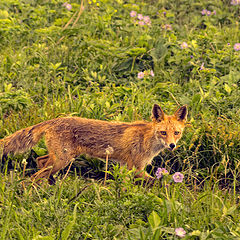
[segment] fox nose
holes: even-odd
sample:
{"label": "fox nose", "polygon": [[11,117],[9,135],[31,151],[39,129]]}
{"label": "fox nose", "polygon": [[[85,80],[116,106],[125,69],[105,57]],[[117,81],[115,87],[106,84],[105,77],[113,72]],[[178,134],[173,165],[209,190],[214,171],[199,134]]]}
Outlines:
{"label": "fox nose", "polygon": [[177,146],[173,143],[172,142],[169,146],[172,150]]}

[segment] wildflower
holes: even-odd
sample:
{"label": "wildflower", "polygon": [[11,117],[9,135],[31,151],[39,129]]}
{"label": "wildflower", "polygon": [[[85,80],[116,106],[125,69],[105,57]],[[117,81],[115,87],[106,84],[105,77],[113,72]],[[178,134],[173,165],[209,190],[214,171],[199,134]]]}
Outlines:
{"label": "wildflower", "polygon": [[143,16],[143,19],[144,23],[148,24],[146,25],[151,25],[151,21],[149,16]]}
{"label": "wildflower", "polygon": [[25,158],[22,160],[22,164],[25,165],[27,164],[27,160]]}
{"label": "wildflower", "polygon": [[173,174],[173,178],[174,182],[179,183],[177,182],[182,182],[184,177],[184,175],[182,173],[178,172],[177,172]]}
{"label": "wildflower", "polygon": [[201,13],[203,14],[201,15],[206,15],[207,13],[207,9],[203,9]]}
{"label": "wildflower", "polygon": [[153,70],[145,70],[144,73],[145,78],[146,77],[150,76],[154,77],[154,73]]}
{"label": "wildflower", "polygon": [[234,48],[235,51],[240,51],[240,43],[236,43],[233,48]]}
{"label": "wildflower", "polygon": [[143,15],[142,14],[138,14],[137,17],[139,20],[143,20]]}
{"label": "wildflower", "polygon": [[205,63],[202,63],[200,69],[200,70],[204,70],[205,69],[204,64]]}
{"label": "wildflower", "polygon": [[144,72],[139,72],[138,75],[139,80],[140,79],[144,78]]}
{"label": "wildflower", "polygon": [[150,72],[150,74],[153,78],[154,77],[154,73],[152,69]]}
{"label": "wildflower", "polygon": [[105,150],[106,154],[108,155],[113,154],[114,150],[109,144],[108,146]]}
{"label": "wildflower", "polygon": [[211,14],[211,11],[208,10],[206,14],[208,16],[212,15]]}
{"label": "wildflower", "polygon": [[171,31],[172,30],[172,26],[170,24],[166,24],[162,26],[162,28],[168,31]]}
{"label": "wildflower", "polygon": [[212,15],[216,15],[216,11],[215,10],[212,12],[206,9],[203,9],[201,12],[202,15],[211,16]]}
{"label": "wildflower", "polygon": [[232,0],[231,3],[231,5],[239,5],[240,4],[240,0]]}
{"label": "wildflower", "polygon": [[165,168],[158,168],[156,172],[155,173],[155,174],[157,178],[158,179],[159,179],[164,175],[170,174],[169,173]]}
{"label": "wildflower", "polygon": [[185,49],[188,48],[188,44],[186,42],[182,42],[181,47],[180,45],[181,49]]}
{"label": "wildflower", "polygon": [[141,26],[144,26],[145,25],[144,21],[140,21],[137,23]]}
{"label": "wildflower", "polygon": [[137,12],[135,11],[131,11],[130,14],[131,17],[136,17],[137,16]]}
{"label": "wildflower", "polygon": [[66,3],[63,3],[62,7],[63,6],[68,10],[70,11],[72,9],[72,5],[68,3],[64,2]]}
{"label": "wildflower", "polygon": [[175,231],[176,236],[179,236],[181,238],[185,237],[186,233],[186,232],[183,228],[179,227],[181,228],[176,228]]}

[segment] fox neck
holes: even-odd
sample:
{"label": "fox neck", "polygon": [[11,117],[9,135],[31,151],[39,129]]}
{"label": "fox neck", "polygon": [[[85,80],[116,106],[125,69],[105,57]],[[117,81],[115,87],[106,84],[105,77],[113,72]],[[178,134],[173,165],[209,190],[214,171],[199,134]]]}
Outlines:
{"label": "fox neck", "polygon": [[167,147],[163,139],[158,139],[155,134],[155,130],[154,125],[153,123],[148,123],[151,124],[151,130],[148,131],[149,134],[145,133],[145,143],[147,144],[147,148],[146,148],[149,153],[150,153],[152,157],[156,156],[158,153],[167,148]]}

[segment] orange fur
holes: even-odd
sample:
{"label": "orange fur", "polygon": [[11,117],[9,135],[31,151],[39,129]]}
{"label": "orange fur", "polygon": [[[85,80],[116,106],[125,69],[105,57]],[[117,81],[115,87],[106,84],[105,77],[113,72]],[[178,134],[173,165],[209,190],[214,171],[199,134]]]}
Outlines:
{"label": "orange fur", "polygon": [[33,147],[44,135],[48,151],[48,155],[37,158],[37,163],[40,170],[31,177],[37,181],[41,178],[48,178],[66,166],[76,157],[81,154],[86,154],[93,157],[102,158],[106,158],[106,150],[110,148],[109,158],[123,164],[127,164],[129,169],[136,168],[145,179],[151,177],[144,172],[141,172],[147,164],[151,163],[153,157],[163,150],[167,148],[172,150],[176,147],[177,141],[181,138],[187,115],[187,110],[186,106],[182,106],[171,116],[165,115],[159,106],[155,104],[152,110],[152,122],[134,122],[130,123],[120,122],[112,122],[74,117],[58,118],[43,122],[38,124],[18,131],[11,135],[0,140],[0,149],[2,149],[2,153],[5,157],[11,153],[24,152]]}

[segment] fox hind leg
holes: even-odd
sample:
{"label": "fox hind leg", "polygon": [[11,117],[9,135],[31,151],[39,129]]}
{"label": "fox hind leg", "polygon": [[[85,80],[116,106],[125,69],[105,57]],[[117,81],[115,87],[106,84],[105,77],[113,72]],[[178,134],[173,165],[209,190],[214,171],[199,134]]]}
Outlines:
{"label": "fox hind leg", "polygon": [[52,176],[53,162],[54,157],[52,156],[47,155],[39,157],[35,160],[37,160],[37,164],[39,169],[39,171],[32,175],[31,178],[34,182],[39,183],[43,178],[52,179],[48,182],[51,184],[52,184],[56,181],[55,180]]}
{"label": "fox hind leg", "polygon": [[60,170],[64,168],[72,161],[73,157],[71,154],[66,154],[66,153],[61,155],[53,154],[50,153],[49,155],[46,155],[38,158],[37,160],[39,168],[39,171],[37,172],[31,177],[33,181],[37,183],[41,182],[41,179],[45,178],[49,180],[48,181],[50,185],[55,183],[55,180],[53,176],[56,173]]}
{"label": "fox hind leg", "polygon": [[[45,156],[41,156],[36,159],[37,163],[38,169],[40,169],[44,168],[45,164],[49,161],[49,155],[43,155]],[[50,185],[54,185],[56,181],[52,174],[51,173],[48,179],[48,181]]]}

